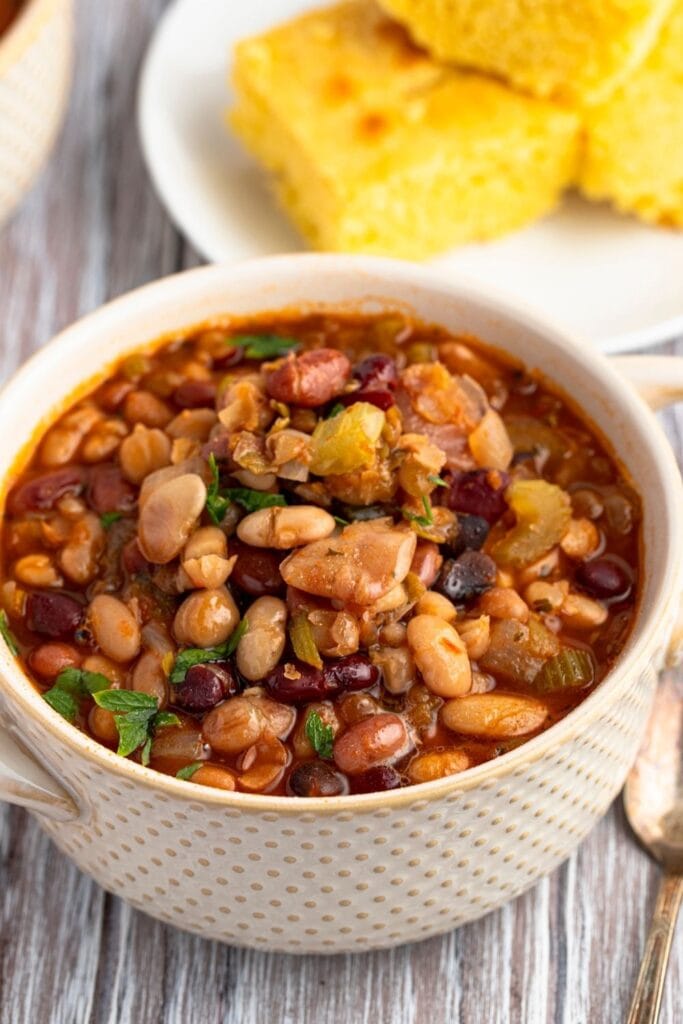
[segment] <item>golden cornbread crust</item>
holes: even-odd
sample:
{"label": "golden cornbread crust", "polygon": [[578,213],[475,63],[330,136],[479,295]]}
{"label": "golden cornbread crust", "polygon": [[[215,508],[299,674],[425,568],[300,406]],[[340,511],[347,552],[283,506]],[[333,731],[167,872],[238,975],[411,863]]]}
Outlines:
{"label": "golden cornbread crust", "polygon": [[229,120],[246,147],[272,172],[278,199],[310,243],[317,248],[421,258],[462,242],[493,237],[517,228],[550,210],[576,173],[578,154],[578,119],[574,111],[516,94],[493,80],[444,68],[412,44],[404,30],[384,16],[370,0],[350,0],[337,6],[308,14],[236,47],[233,80],[238,100]]}
{"label": "golden cornbread crust", "polygon": [[647,55],[672,4],[671,0],[506,0],[380,0],[381,5],[408,28],[414,38],[438,58],[499,75],[518,87],[540,97],[554,97],[581,102],[595,102],[603,99],[638,66]]}
{"label": "golden cornbread crust", "polygon": [[609,199],[622,211],[635,213],[646,221],[667,226],[683,227],[683,0],[677,0],[675,8],[663,29],[659,40],[646,62],[608,101],[586,113],[585,150],[580,176],[581,188],[591,199]]}

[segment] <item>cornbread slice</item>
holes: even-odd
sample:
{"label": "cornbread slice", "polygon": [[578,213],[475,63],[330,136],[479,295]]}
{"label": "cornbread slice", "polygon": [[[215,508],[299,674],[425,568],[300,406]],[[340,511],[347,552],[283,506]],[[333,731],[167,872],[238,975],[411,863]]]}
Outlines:
{"label": "cornbread slice", "polygon": [[420,258],[461,242],[493,237],[512,230],[547,212],[576,173],[578,153],[578,119],[574,113],[549,103],[521,96],[486,78],[441,67],[409,41],[407,34],[368,0],[350,0],[328,9],[312,12],[259,37],[243,41],[236,47],[234,73],[237,101],[230,122],[249,150],[273,173],[277,196],[302,233],[317,248]]}
{"label": "cornbread slice", "polygon": [[436,57],[499,75],[522,89],[542,97],[552,96],[579,101],[598,101],[607,96],[647,56],[673,0],[379,0],[386,10],[407,26],[414,38]]}
{"label": "cornbread slice", "polygon": [[585,148],[580,175],[580,184],[585,194],[593,199],[610,199],[621,211],[632,212],[647,221],[669,226],[683,227],[683,0],[677,0],[674,11],[666,23],[655,48],[640,69],[606,102],[586,112]]}

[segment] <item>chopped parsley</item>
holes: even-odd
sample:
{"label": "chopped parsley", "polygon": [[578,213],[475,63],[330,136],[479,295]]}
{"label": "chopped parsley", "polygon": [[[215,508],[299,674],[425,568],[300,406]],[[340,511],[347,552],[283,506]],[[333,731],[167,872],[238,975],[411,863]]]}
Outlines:
{"label": "chopped parsley", "polygon": [[43,698],[50,706],[67,720],[73,723],[78,713],[81,699],[107,689],[111,686],[111,681],[103,675],[73,667],[62,670],[57,677],[52,688],[43,694]]}
{"label": "chopped parsley", "polygon": [[334,731],[330,725],[325,724],[320,716],[317,712],[311,712],[308,716],[305,729],[306,735],[313,748],[318,756],[324,759],[331,759],[333,754]]}
{"label": "chopped parsley", "polygon": [[403,516],[408,520],[423,528],[433,526],[434,522],[432,507],[429,498],[423,494],[422,501],[424,511],[424,515],[418,515],[403,509]]}
{"label": "chopped parsley", "polygon": [[152,742],[158,728],[181,725],[180,719],[174,713],[158,710],[158,699],[147,694],[129,690],[107,690],[97,692],[93,695],[97,705],[113,713],[119,737],[117,752],[121,757],[126,757],[138,750],[141,750],[141,761],[144,766],[149,764]]}
{"label": "chopped parsley", "polygon": [[180,652],[177,656],[169,676],[170,683],[177,685],[183,682],[190,668],[196,665],[225,660],[233,654],[239,642],[248,630],[248,620],[244,617],[225,643],[212,648],[188,648]]}
{"label": "chopped parsley", "polygon": [[349,525],[350,525],[349,520],[343,518],[336,515],[332,516],[337,524],[338,525],[343,527]]}
{"label": "chopped parsley", "polygon": [[441,476],[434,474],[430,474],[427,478],[430,483],[435,486],[440,487],[447,487],[448,483]]}
{"label": "chopped parsley", "polygon": [[123,513],[119,511],[110,511],[103,513],[100,517],[100,523],[105,530],[109,530],[111,526],[122,518]]}
{"label": "chopped parsley", "polygon": [[176,778],[189,781],[198,769],[202,766],[203,762],[196,761],[180,769],[176,774]]}
{"label": "chopped parsley", "polygon": [[210,519],[215,525],[220,526],[232,502],[238,504],[248,512],[270,507],[288,505],[284,495],[263,492],[248,488],[240,487],[221,489],[220,484],[219,469],[214,454],[210,453],[208,462],[212,477],[207,489],[206,509]]}
{"label": "chopped parsley", "polygon": [[220,526],[225,516],[230,505],[230,499],[221,494],[220,489],[220,485],[219,470],[215,456],[212,452],[208,457],[208,462],[212,477],[207,489],[206,506],[206,510],[211,520],[216,526]]}
{"label": "chopped parsley", "polygon": [[285,355],[299,346],[299,341],[271,334],[247,334],[226,339],[230,346],[243,347],[247,358],[256,359],[272,359]]}
{"label": "chopped parsley", "polygon": [[240,505],[248,512],[252,512],[261,509],[276,506],[283,506],[287,505],[287,501],[283,495],[259,491],[247,488],[237,487],[239,488],[228,488],[223,493],[232,501]]}
{"label": "chopped parsley", "polygon": [[2,636],[10,651],[15,656],[17,656],[19,652],[17,644],[10,628],[6,612],[3,610],[0,611],[0,635]]}
{"label": "chopped parsley", "polygon": [[340,402],[336,402],[331,408],[328,413],[326,417],[327,419],[335,417],[341,413],[345,411],[345,405]]}

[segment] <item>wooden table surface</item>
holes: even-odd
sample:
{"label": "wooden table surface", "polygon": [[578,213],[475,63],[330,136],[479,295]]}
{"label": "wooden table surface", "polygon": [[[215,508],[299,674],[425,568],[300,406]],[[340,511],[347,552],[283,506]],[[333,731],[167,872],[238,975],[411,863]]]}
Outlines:
{"label": "wooden table surface", "polygon": [[[658,870],[629,836],[619,802],[566,864],[506,908],[443,937],[377,954],[298,958],[237,949],[193,937],[152,920],[102,891],[56,851],[27,813],[0,804],[0,1024],[389,1024],[619,1024],[625,1017],[658,881]],[[106,300],[142,283],[201,262],[168,220],[152,190],[141,161],[134,116],[136,80],[144,47],[166,0],[81,0],[79,5],[78,60],[67,124],[48,168],[19,213],[0,235],[0,373],[3,378],[59,329]],[[683,925],[675,942],[661,1018],[662,1024],[679,1024],[683,1019]],[[679,454],[683,452],[683,418],[670,414],[665,426]]]}

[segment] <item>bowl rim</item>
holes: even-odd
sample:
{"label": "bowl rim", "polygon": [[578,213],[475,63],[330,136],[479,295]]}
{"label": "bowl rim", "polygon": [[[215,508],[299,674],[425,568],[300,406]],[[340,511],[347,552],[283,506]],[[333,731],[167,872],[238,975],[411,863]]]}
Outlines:
{"label": "bowl rim", "polygon": [[[520,765],[536,762],[551,749],[563,746],[599,715],[628,677],[639,679],[654,668],[652,660],[662,619],[680,600],[683,589],[683,536],[673,532],[674,558],[669,559],[646,616],[639,606],[633,628],[634,641],[626,657],[621,657],[595,690],[567,715],[541,733],[505,754],[455,775],[392,790],[342,796],[305,798],[224,791],[202,786],[187,786],[187,782],[121,757],[62,718],[45,701],[3,643],[0,649],[0,688],[7,700],[58,738],[74,754],[80,755],[101,773],[108,772],[148,790],[217,809],[284,815],[297,818],[307,815],[343,816],[389,810],[401,805],[416,805],[482,786],[489,790],[498,777],[512,775]],[[575,337],[504,294],[482,289],[461,277],[445,279],[436,272],[405,261],[376,257],[299,253],[251,259],[235,265],[208,265],[164,277],[118,296],[65,328],[23,363],[0,390],[0,402],[6,402],[50,352],[73,344],[96,328],[101,318],[113,315],[124,318],[129,307],[153,299],[158,306],[179,289],[191,289],[215,278],[218,285],[225,276],[256,274],[261,282],[269,273],[296,266],[298,275],[314,272],[316,268],[386,278],[386,288],[396,290],[401,283],[450,296],[465,304],[483,305],[521,326],[531,329],[565,351],[591,375],[609,383],[643,436],[650,435],[649,452],[657,466],[670,512],[683,507],[683,485],[673,452],[649,408],[602,354],[581,343]],[[70,781],[65,788],[74,790],[82,814],[89,801],[78,799],[80,786]],[[54,775],[49,763],[28,744],[28,749]],[[179,330],[189,330],[201,317],[179,324]],[[13,446],[17,457],[27,439],[23,439]],[[13,709],[8,713],[16,730],[16,717]],[[131,352],[141,349],[142,344],[131,345]],[[373,283],[373,298],[378,288],[378,282]]]}

